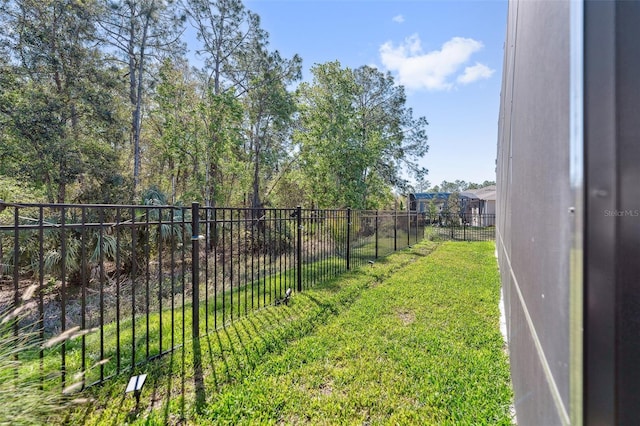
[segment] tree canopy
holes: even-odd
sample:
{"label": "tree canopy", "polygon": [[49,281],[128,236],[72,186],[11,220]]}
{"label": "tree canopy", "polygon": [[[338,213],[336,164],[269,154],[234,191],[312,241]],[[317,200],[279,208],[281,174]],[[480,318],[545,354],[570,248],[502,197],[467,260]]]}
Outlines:
{"label": "tree canopy", "polygon": [[405,189],[407,183],[401,176],[402,169],[421,176],[427,173],[412,160],[425,154],[428,148],[425,128],[427,123],[424,118],[414,119],[411,110],[405,106],[404,87],[395,85],[392,77],[368,66],[364,66],[356,69],[342,68],[338,62],[317,65],[312,68],[313,82],[301,84],[298,90],[299,106],[298,124],[294,133],[294,142],[299,152],[301,170],[307,178],[307,194],[315,204],[322,207],[339,206],[348,206],[356,208],[371,208],[387,201],[392,188]]}
{"label": "tree canopy", "polygon": [[463,180],[456,180],[453,182],[449,182],[445,180],[439,185],[437,185],[429,189],[429,192],[451,192],[449,193],[458,192],[462,192],[477,189],[496,184],[496,181],[491,181],[485,180],[484,182],[480,183],[467,182]]}

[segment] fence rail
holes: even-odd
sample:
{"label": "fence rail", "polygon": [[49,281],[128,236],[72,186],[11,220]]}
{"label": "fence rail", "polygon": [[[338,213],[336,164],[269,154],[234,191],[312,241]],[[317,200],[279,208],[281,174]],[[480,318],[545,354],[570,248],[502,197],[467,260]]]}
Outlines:
{"label": "fence rail", "polygon": [[[300,292],[345,271],[418,242],[427,235],[458,238],[460,226],[465,239],[492,238],[486,226],[471,227],[463,220],[435,219],[410,211],[363,211],[349,210],[217,208],[202,207],[195,203],[189,207],[168,206],[56,205],[5,205],[0,217],[0,313],[21,312],[11,324],[10,334],[39,342],[37,349],[21,353],[17,374],[38,377],[44,387],[59,384],[64,388],[79,378],[81,387],[103,382],[110,377],[172,351],[189,339],[224,326],[254,310],[280,303],[288,288]],[[76,332],[80,337],[49,345],[53,337]]]}
{"label": "fence rail", "polygon": [[466,213],[464,214],[436,214],[432,215],[424,214],[418,219],[422,221],[428,230],[427,233],[430,238],[437,238],[455,240],[472,241],[495,240],[495,214],[484,214]]}

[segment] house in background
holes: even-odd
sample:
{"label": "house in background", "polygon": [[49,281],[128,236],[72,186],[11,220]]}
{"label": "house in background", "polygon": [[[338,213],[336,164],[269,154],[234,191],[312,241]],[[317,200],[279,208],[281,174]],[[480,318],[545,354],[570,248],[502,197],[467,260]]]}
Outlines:
{"label": "house in background", "polygon": [[496,185],[491,185],[475,190],[467,191],[462,193],[470,199],[468,206],[467,214],[470,219],[470,224],[473,226],[495,226],[496,200]]}
{"label": "house in background", "polygon": [[435,193],[413,193],[409,194],[409,198],[410,210],[429,215],[429,206],[432,202],[437,208],[436,214],[440,214],[445,208],[450,195],[450,192],[441,192]]}
{"label": "house in background", "polygon": [[[459,193],[460,207],[459,214],[464,217],[465,222],[472,226],[495,226],[496,196],[496,186],[492,185],[483,188]],[[426,220],[434,220],[430,216],[429,206],[432,202],[436,209],[435,214],[439,216],[448,209],[448,205],[451,192],[429,192],[427,193],[413,193],[409,194],[409,205],[411,211],[415,211],[424,215]]]}

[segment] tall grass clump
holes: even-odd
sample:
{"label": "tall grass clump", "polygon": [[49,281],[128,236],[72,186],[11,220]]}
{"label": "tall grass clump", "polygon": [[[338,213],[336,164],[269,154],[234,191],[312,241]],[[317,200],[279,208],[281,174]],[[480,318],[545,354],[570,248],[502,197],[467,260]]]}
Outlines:
{"label": "tall grass clump", "polygon": [[80,378],[75,378],[78,382],[64,389],[54,384],[60,384],[60,377],[49,376],[45,382],[41,378],[38,366],[21,360],[23,355],[57,347],[64,342],[87,332],[80,333],[75,329],[71,329],[46,341],[42,341],[36,325],[22,326],[20,321],[37,287],[35,284],[24,291],[16,307],[0,311],[0,425],[32,425],[57,424],[61,422],[67,408],[85,401],[72,395],[81,387]]}

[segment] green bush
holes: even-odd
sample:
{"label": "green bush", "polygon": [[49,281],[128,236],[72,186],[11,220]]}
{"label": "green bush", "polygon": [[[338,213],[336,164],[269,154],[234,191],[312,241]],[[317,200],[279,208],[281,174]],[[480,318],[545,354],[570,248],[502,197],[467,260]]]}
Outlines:
{"label": "green bush", "polygon": [[34,188],[14,178],[6,176],[0,175],[0,200],[12,203],[35,203],[44,202],[45,198],[44,190],[40,189]]}

